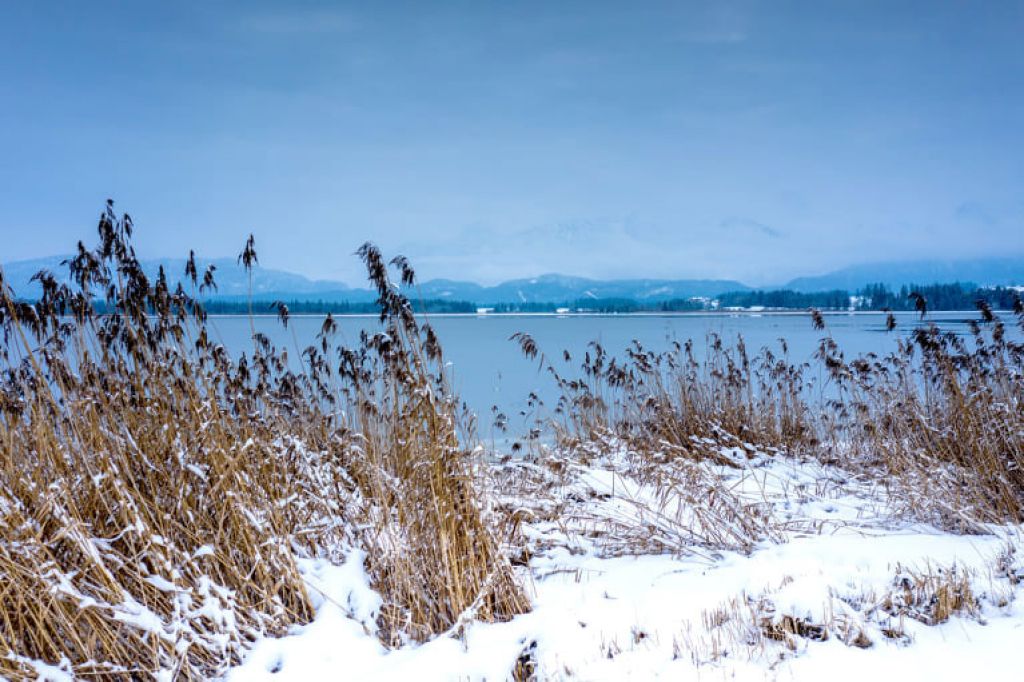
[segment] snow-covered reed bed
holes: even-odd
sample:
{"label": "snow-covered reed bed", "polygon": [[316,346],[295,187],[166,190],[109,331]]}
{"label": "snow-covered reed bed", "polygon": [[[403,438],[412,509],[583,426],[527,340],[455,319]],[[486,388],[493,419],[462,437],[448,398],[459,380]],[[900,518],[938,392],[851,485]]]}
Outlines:
{"label": "snow-covered reed bed", "polygon": [[262,640],[245,663],[227,676],[231,682],[327,679],[340,669],[353,679],[483,680],[760,679],[845,679],[855,671],[891,679],[961,679],[984,669],[987,680],[1017,680],[1015,644],[1024,628],[1024,565],[1020,526],[986,526],[982,535],[960,535],[891,515],[883,489],[836,466],[756,451],[722,447],[720,461],[665,458],[658,464],[611,436],[569,449],[552,449],[495,465],[491,496],[515,523],[505,546],[532,600],[532,611],[501,624],[473,623],[421,644],[390,651],[379,644],[374,627],[378,599],[356,566],[312,566],[325,597],[314,623],[283,638]]}
{"label": "snow-covered reed bed", "polygon": [[[870,354],[848,359],[829,334],[822,316],[812,311],[811,319],[823,335],[812,363],[790,361],[785,341],[751,354],[739,337],[731,347],[712,334],[705,357],[696,358],[692,342],[676,343],[668,352],[654,353],[637,342],[616,357],[596,341],[581,360],[566,353],[552,360],[526,335],[515,336],[527,356],[540,359],[563,393],[552,415],[562,443],[584,442],[610,432],[652,457],[714,459],[719,445],[775,451],[835,463],[884,483],[891,492],[891,502],[907,513],[943,526],[968,530],[974,522],[1024,521],[1024,344],[1013,339],[1005,322],[979,300],[979,319],[971,323],[972,333],[967,339],[923,323],[897,342],[897,351],[883,357]],[[1018,299],[1012,324],[1024,331],[1024,304]]]}
{"label": "snow-covered reed bed", "polygon": [[[0,280],[0,673],[7,678],[309,679],[313,676],[394,679],[596,679],[808,673],[839,665],[970,668],[986,658],[951,657],[937,642],[992,637],[986,656],[1019,634],[1022,569],[1018,538],[1024,505],[1024,347],[1007,337],[1005,324],[985,307],[969,341],[922,326],[890,356],[846,359],[825,330],[815,364],[793,364],[782,347],[755,353],[713,338],[706,357],[695,358],[689,343],[658,355],[636,344],[615,360],[597,343],[584,357],[549,362],[528,336],[516,336],[524,351],[548,368],[564,394],[544,425],[551,438],[533,438],[513,453],[485,453],[449,386],[441,343],[388,275],[410,286],[415,276],[404,258],[386,261],[371,244],[359,250],[381,305],[380,330],[348,348],[336,345],[337,321],[328,315],[313,346],[283,350],[253,330],[252,351],[234,358],[210,338],[199,296],[216,281],[188,260],[189,291],[143,275],[131,245],[132,222],[108,205],[99,222],[100,246],[69,258],[67,279],[41,272],[42,300],[26,304]],[[249,270],[257,260],[251,237],[238,261]],[[286,360],[289,350],[301,356],[300,371]],[[276,305],[281,323],[288,326],[288,307]]]}
{"label": "snow-covered reed bed", "polygon": [[[195,291],[170,290],[164,272],[153,282],[142,273],[131,246],[132,222],[107,207],[99,221],[100,245],[69,260],[70,284],[41,272],[42,300],[25,304],[0,281],[0,526],[0,675],[16,680],[44,675],[185,678],[205,678],[224,673],[254,642],[312,618],[314,601],[300,562],[311,557],[340,562],[351,552],[360,552],[381,603],[374,629],[391,645],[426,639],[466,619],[505,619],[529,607],[486,521],[477,483],[477,454],[460,448],[454,398],[448,393],[438,344],[429,328],[418,327],[407,301],[396,294],[379,253],[369,245],[361,253],[382,300],[381,331],[352,350],[333,347],[334,320],[326,319],[318,345],[303,350],[304,372],[290,372],[283,351],[256,335],[251,353],[234,359],[210,339]],[[191,261],[187,274],[195,288],[214,286],[213,272],[197,273]],[[239,260],[249,268],[257,258],[251,239]],[[93,293],[102,297],[106,314],[95,314]]]}

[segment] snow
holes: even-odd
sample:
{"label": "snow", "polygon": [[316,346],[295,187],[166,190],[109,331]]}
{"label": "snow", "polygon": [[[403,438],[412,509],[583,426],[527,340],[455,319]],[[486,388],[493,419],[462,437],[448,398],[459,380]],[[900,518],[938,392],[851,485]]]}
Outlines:
{"label": "snow", "polygon": [[[573,461],[558,467],[525,461],[512,464],[525,489],[546,490],[535,497],[508,491],[504,501],[524,514],[523,536],[532,556],[522,575],[532,598],[533,610],[506,623],[474,623],[419,645],[388,650],[377,640],[375,618],[382,601],[370,585],[361,551],[351,550],[340,566],[321,560],[298,560],[318,609],[315,621],[283,638],[260,640],[228,681],[333,679],[506,680],[522,655],[530,656],[538,679],[609,680],[638,679],[846,679],[855,673],[856,679],[935,680],[983,676],[987,680],[1020,680],[1013,657],[1024,638],[1024,566],[1019,527],[989,527],[986,535],[955,535],[891,516],[877,491],[834,467],[746,453],[743,448],[722,449],[721,465],[703,465],[685,474],[705,476],[700,485],[721,484],[722,500],[709,508],[724,521],[730,505],[754,505],[764,512],[763,524],[722,533],[688,503],[685,489],[669,495],[623,457]],[[891,606],[911,597],[904,587],[923,576],[965,579],[978,605],[935,625],[894,612]],[[783,624],[786,618],[824,627],[828,634],[822,642],[813,636],[768,637],[765,628]],[[646,544],[627,532],[631,527],[652,536]],[[728,460],[747,461],[737,469]]]}
{"label": "snow", "polygon": [[8,654],[8,659],[22,663],[35,670],[38,677],[36,679],[42,682],[73,682],[74,676],[68,671],[71,667],[70,661],[64,658],[59,666],[50,665],[43,662],[12,654]]}

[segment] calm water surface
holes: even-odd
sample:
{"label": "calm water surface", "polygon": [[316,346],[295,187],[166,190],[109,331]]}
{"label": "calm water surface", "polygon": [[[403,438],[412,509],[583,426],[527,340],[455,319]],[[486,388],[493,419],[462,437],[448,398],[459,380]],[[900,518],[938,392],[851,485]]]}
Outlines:
{"label": "calm water surface", "polygon": [[[495,408],[509,416],[512,432],[520,431],[528,421],[527,397],[532,390],[552,407],[558,396],[550,374],[538,370],[538,362],[525,359],[510,335],[521,331],[530,334],[544,353],[559,367],[569,368],[562,359],[562,350],[569,350],[577,367],[590,341],[598,340],[611,355],[619,355],[636,338],[646,348],[658,351],[668,349],[673,340],[693,339],[698,358],[706,346],[707,335],[715,332],[730,346],[741,335],[751,355],[766,345],[779,353],[781,337],[787,340],[791,362],[810,361],[824,332],[814,330],[807,314],[713,314],[564,316],[538,315],[429,316],[444,348],[446,360],[451,363],[456,391],[480,417],[481,433],[488,436]],[[886,333],[884,313],[826,314],[827,329],[849,358],[867,352],[884,353],[894,350],[898,338],[907,336],[918,322],[916,314],[897,314],[897,332]],[[323,316],[293,316],[286,331],[274,317],[256,317],[256,327],[279,346],[287,345],[293,359],[300,356],[299,350],[313,343],[322,323]],[[244,316],[211,316],[212,328],[234,357],[251,349],[249,318]],[[376,331],[380,328],[376,316],[338,317],[339,342],[351,345],[358,343],[360,330]],[[966,321],[978,317],[975,312],[951,313],[928,316],[945,330],[967,333]],[[1010,335],[1020,338],[1019,330],[1007,323]]]}

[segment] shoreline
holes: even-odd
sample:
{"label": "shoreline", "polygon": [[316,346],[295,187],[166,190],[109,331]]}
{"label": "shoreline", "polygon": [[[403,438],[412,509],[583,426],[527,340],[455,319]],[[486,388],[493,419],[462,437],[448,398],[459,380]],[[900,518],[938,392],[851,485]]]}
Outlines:
{"label": "shoreline", "polygon": [[[733,311],[643,311],[622,313],[608,312],[570,312],[566,313],[544,312],[438,313],[415,312],[416,317],[453,318],[600,318],[612,317],[663,318],[738,317],[786,317],[809,316],[809,310],[766,310],[762,311],[739,310]],[[335,318],[353,318],[378,319],[380,314],[373,313],[328,313],[290,313],[289,318],[310,318],[321,319],[328,314]],[[279,315],[271,313],[217,313],[209,313],[208,318],[232,318],[277,319]],[[823,316],[885,316],[889,312],[869,310],[848,311],[832,310],[819,310]],[[928,313],[925,319],[932,318],[938,315],[977,315],[977,310],[936,310]],[[916,311],[892,311],[893,315],[899,317],[920,317]],[[992,310],[997,314],[1012,314],[1013,310]]]}

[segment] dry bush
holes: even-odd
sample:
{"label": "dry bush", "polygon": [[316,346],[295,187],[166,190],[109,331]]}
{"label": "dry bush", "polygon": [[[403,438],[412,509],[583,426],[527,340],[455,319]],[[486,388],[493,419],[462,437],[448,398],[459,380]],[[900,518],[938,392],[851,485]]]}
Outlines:
{"label": "dry bush", "polygon": [[[887,640],[903,645],[913,639],[907,628],[907,621],[912,620],[925,626],[938,626],[953,617],[981,619],[982,602],[996,605],[991,594],[977,595],[972,586],[972,574],[957,566],[939,567],[916,570],[897,566],[891,585],[880,594],[872,590],[849,592],[847,587],[831,591],[824,601],[820,612],[797,614],[780,610],[775,603],[775,589],[756,594],[742,593],[702,612],[700,623],[689,623],[676,643],[677,657],[687,651],[695,664],[699,665],[724,659],[761,659],[774,663],[810,645],[835,639],[849,647],[867,649]],[[780,585],[780,589],[791,583],[793,578],[785,578]]]}
{"label": "dry bush", "polygon": [[971,586],[969,573],[954,566],[930,571],[903,569],[897,565],[897,574],[893,582],[893,588],[880,602],[878,607],[881,612],[898,619],[911,618],[926,625],[937,625],[945,622],[953,615],[975,615],[980,609]]}
{"label": "dry bush", "polygon": [[[211,341],[196,291],[215,285],[212,270],[202,275],[191,258],[186,271],[194,291],[171,290],[163,271],[152,281],[143,273],[131,245],[132,222],[108,206],[99,220],[100,245],[68,260],[70,285],[47,271],[37,275],[44,293],[36,303],[23,302],[0,280],[0,540],[0,675],[34,680],[45,663],[79,676],[206,678],[237,662],[252,640],[309,620],[313,612],[295,556],[339,557],[352,544],[366,546],[371,580],[382,595],[381,635],[387,643],[426,638],[473,618],[505,619],[529,607],[482,516],[474,458],[459,447],[455,410],[439,363],[440,347],[431,330],[418,328],[407,300],[395,293],[377,250],[367,245],[361,253],[380,292],[383,330],[354,349],[337,349],[331,341],[337,324],[328,316],[317,345],[303,352],[303,369],[294,373],[283,352],[255,333],[252,352],[235,359]],[[257,258],[251,237],[239,261],[250,270]],[[396,261],[404,280],[412,275],[404,261]]]}

